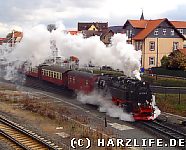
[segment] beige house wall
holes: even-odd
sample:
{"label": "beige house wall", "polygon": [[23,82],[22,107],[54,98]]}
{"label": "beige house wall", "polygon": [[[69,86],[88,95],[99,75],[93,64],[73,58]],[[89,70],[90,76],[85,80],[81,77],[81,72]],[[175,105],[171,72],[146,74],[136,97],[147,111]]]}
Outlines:
{"label": "beige house wall", "polygon": [[[161,66],[161,60],[164,55],[169,55],[173,50],[173,42],[177,42],[179,43],[179,47],[177,48],[183,48],[183,39],[181,38],[147,38],[146,38],[144,43],[143,41],[142,52],[142,66],[146,69],[153,67],[156,67],[157,65],[157,59],[158,61],[158,66]],[[153,65],[149,65],[149,59],[150,57],[154,57],[155,59],[155,64]],[[150,48],[150,42],[151,42],[154,41],[155,43],[155,50],[151,51]],[[158,51],[158,56],[157,53],[157,49]]]}

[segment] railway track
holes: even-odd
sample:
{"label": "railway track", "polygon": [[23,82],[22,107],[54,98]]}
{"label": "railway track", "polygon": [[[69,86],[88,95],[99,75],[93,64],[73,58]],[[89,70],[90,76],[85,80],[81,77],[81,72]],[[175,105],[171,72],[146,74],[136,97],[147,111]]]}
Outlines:
{"label": "railway track", "polygon": [[4,140],[5,141],[9,141],[8,144],[12,143],[11,144],[11,147],[17,150],[17,149],[22,150],[61,150],[63,149],[59,147],[53,143],[54,142],[49,141],[33,132],[26,129],[18,124],[6,119],[6,118],[0,115],[0,139]]}
{"label": "railway track", "polygon": [[160,123],[156,121],[152,121],[154,122],[143,122],[141,123],[151,129],[160,133],[166,137],[178,140],[181,139],[185,139],[186,141],[186,134],[179,131],[168,126],[164,126],[166,125]]}

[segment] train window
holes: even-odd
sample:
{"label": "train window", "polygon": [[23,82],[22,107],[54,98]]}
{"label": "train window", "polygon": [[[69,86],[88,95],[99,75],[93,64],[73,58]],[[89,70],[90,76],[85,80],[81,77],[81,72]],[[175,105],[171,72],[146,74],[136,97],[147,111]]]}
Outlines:
{"label": "train window", "polygon": [[53,71],[50,72],[50,77],[53,77]]}
{"label": "train window", "polygon": [[60,77],[59,73],[57,72],[56,78],[59,79]]}
{"label": "train window", "polygon": [[53,78],[56,78],[56,72],[53,72]]}
{"label": "train window", "polygon": [[62,73],[60,73],[60,78],[62,81]]}
{"label": "train window", "polygon": [[50,71],[48,69],[47,74],[48,78],[50,75]]}
{"label": "train window", "polygon": [[88,80],[86,80],[85,83],[85,85],[88,85]]}
{"label": "train window", "polygon": [[73,83],[75,83],[75,77],[73,77]]}

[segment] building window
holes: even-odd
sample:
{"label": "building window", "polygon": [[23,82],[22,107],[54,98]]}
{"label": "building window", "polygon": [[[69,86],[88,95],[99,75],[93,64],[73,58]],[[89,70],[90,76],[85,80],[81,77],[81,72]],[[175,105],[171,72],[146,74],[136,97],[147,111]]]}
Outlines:
{"label": "building window", "polygon": [[128,38],[128,35],[129,31],[127,29],[126,31],[126,35]]}
{"label": "building window", "polygon": [[174,29],[171,29],[171,35],[174,36]]}
{"label": "building window", "polygon": [[166,29],[163,29],[163,35],[166,35]]}
{"label": "building window", "polygon": [[173,42],[173,50],[178,50],[179,42]]}
{"label": "building window", "polygon": [[155,49],[155,43],[156,42],[152,41],[151,40],[150,44],[149,48],[150,46],[150,51],[154,51]]}
{"label": "building window", "polygon": [[142,50],[142,42],[140,40],[139,45],[139,50]]}
{"label": "building window", "polygon": [[130,30],[129,35],[131,38],[132,36],[132,30]]}
{"label": "building window", "polygon": [[154,34],[154,35],[158,35],[158,29],[155,29]]}
{"label": "building window", "polygon": [[181,34],[183,35],[183,29],[178,29]]}
{"label": "building window", "polygon": [[154,66],[155,64],[155,57],[149,57],[149,64],[150,66]]}

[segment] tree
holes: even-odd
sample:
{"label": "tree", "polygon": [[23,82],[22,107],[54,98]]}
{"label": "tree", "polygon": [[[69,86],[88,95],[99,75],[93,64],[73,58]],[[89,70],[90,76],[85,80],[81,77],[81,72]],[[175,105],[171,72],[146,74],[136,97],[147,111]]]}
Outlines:
{"label": "tree", "polygon": [[169,59],[166,55],[162,57],[161,61],[161,65],[163,68],[167,68],[168,67]]}
{"label": "tree", "polygon": [[173,52],[166,58],[166,56],[163,57],[161,61],[162,65],[162,67],[167,67],[165,68],[173,69],[186,70],[186,57],[183,53],[178,50],[177,50]]}

